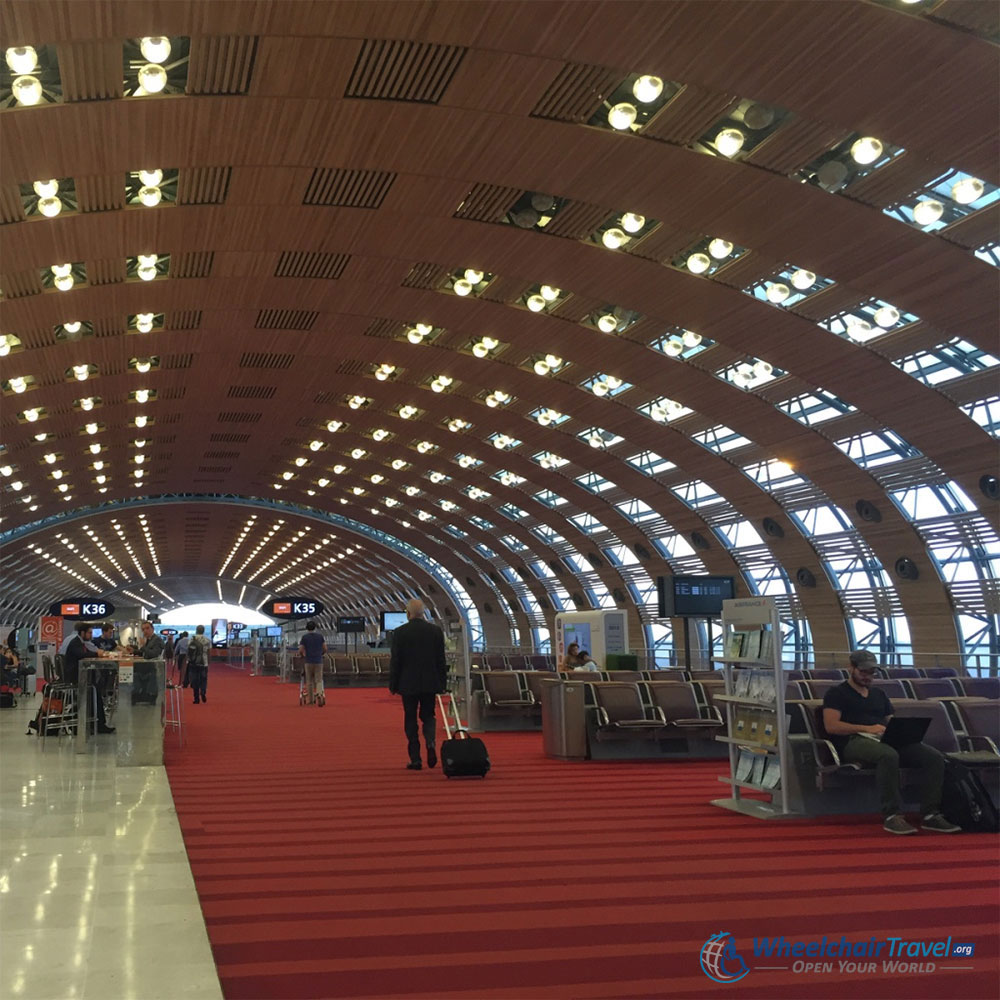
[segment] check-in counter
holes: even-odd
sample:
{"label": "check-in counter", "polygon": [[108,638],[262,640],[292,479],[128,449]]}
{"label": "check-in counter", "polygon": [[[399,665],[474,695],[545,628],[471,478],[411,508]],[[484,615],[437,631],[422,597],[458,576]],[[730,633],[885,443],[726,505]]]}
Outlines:
{"label": "check-in counter", "polygon": [[117,766],[161,765],[163,761],[165,698],[165,660],[117,659],[85,659],[80,662],[79,689],[79,717],[76,747],[78,753],[87,752],[88,742],[94,739],[90,690],[91,679],[97,674],[99,689],[106,691],[116,690],[114,713],[108,717],[108,725],[115,729],[115,733],[96,737],[102,740],[114,741]]}
{"label": "check-in counter", "polygon": [[587,759],[587,741],[585,711],[585,683],[553,679],[542,681],[542,711],[543,745],[546,755],[563,759]]}

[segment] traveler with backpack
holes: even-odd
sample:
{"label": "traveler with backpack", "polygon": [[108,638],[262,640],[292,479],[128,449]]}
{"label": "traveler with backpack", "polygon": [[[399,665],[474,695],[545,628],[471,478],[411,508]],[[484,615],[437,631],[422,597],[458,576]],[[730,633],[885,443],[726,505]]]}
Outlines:
{"label": "traveler with backpack", "polygon": [[193,636],[188,643],[186,656],[187,672],[187,683],[192,687],[194,696],[194,704],[207,701],[207,680],[210,646],[210,641],[205,635],[205,629],[204,625],[198,625]]}

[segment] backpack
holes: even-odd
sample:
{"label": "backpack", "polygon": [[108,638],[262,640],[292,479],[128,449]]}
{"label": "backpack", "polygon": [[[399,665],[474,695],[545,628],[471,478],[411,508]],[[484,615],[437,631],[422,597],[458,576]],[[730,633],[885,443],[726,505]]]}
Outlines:
{"label": "backpack", "polygon": [[207,666],[204,641],[196,641],[202,638],[197,636],[191,640],[188,646],[187,653],[187,662],[188,666],[200,667]]}
{"label": "backpack", "polygon": [[977,772],[956,761],[949,759],[947,763],[942,790],[942,814],[965,831],[984,832],[1000,832],[1000,816],[988,790]]}

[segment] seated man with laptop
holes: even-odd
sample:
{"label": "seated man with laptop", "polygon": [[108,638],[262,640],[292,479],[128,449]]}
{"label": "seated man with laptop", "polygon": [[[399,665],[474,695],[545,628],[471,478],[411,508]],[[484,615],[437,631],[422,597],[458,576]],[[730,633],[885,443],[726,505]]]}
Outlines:
{"label": "seated man with laptop", "polygon": [[921,829],[932,832],[957,833],[961,828],[949,822],[940,812],[946,759],[939,751],[920,742],[930,719],[908,718],[894,719],[892,706],[885,692],[871,685],[877,666],[874,654],[862,650],[850,653],[850,679],[828,690],[823,701],[823,723],[843,763],[875,768],[886,832],[900,835],[913,834],[918,831],[904,817],[899,780],[900,765],[921,771]]}

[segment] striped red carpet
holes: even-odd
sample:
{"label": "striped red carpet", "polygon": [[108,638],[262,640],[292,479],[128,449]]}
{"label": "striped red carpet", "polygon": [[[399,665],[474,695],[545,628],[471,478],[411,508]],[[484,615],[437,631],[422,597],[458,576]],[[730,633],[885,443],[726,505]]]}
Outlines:
{"label": "striped red carpet", "polygon": [[[325,709],[298,707],[296,688],[213,665],[207,705],[186,705],[188,742],[182,751],[168,735],[167,770],[226,998],[511,998],[840,998],[996,998],[998,953],[997,838],[984,835],[889,837],[872,820],[764,822],[732,814],[707,804],[721,794],[720,763],[563,763],[542,756],[540,734],[489,734],[493,771],[486,780],[448,781],[438,771],[406,772],[401,704],[382,690],[333,689]],[[797,941],[819,937],[937,939],[974,942],[973,959],[937,959],[935,972],[838,972],[794,973],[791,959],[753,957],[752,938],[783,935]],[[716,984],[701,971],[698,954],[708,936],[728,930],[752,971],[736,984]]]}

